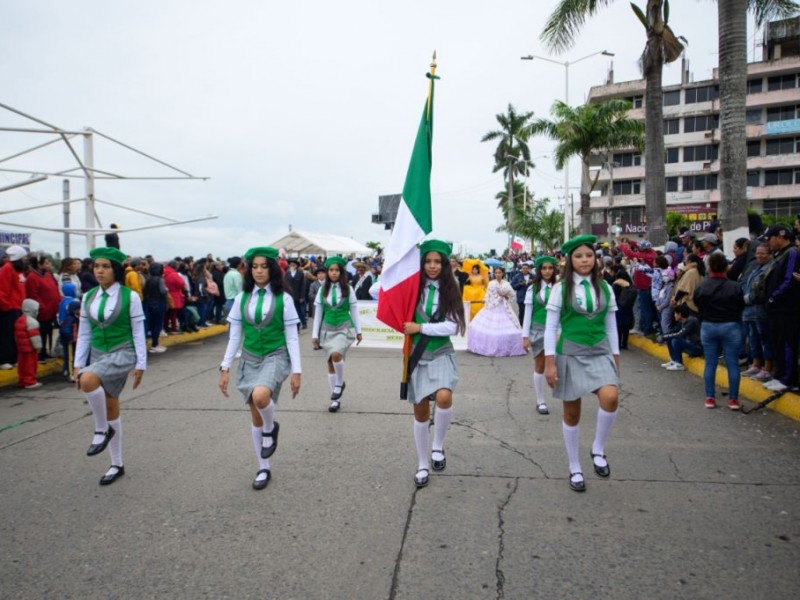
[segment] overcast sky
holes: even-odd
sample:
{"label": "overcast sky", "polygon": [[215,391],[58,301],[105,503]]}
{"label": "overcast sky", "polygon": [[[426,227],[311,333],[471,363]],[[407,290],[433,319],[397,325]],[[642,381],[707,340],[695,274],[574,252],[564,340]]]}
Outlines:
{"label": "overcast sky", "polygon": [[[498,127],[495,117],[509,105],[547,118],[553,100],[564,100],[564,67],[544,61],[520,61],[522,54],[548,55],[538,36],[556,0],[460,1],[300,0],[281,2],[262,0],[140,0],[136,2],[105,2],[86,0],[6,0],[0,25],[0,102],[51,124],[73,130],[90,127],[207,181],[97,181],[96,198],[183,220],[217,214],[215,220],[121,235],[123,250],[132,255],[152,254],[161,260],[180,254],[232,256],[253,245],[271,243],[292,229],[343,235],[361,241],[388,242],[389,232],[370,222],[380,195],[401,191],[427,88],[426,74],[434,48],[438,55],[432,185],[434,234],[471,253],[504,248],[506,236],[494,230],[503,222],[494,195],[503,188],[502,173],[491,173],[494,143],[480,143],[483,134]],[[616,57],[595,56],[570,67],[570,104],[582,104],[591,86],[602,84],[613,61],[616,82],[640,78],[637,61],[644,45],[644,31],[625,0],[619,0],[584,27],[575,48],[555,60],[574,60],[605,49]],[[716,4],[710,0],[672,0],[673,31],[689,39],[688,56],[695,80],[709,79],[717,61]],[[130,176],[169,175],[167,169],[97,138],[94,149],[95,168]],[[33,231],[33,249],[61,251],[62,234],[34,231],[25,225],[58,226],[63,222],[60,207],[0,216],[18,226],[0,225],[0,230]],[[536,195],[560,204],[564,177],[552,165],[550,141],[538,137],[530,142],[537,167],[529,182]],[[0,211],[57,201],[62,197],[62,177],[0,194]],[[65,145],[61,143],[0,166],[53,172],[76,166]],[[158,219],[99,204],[101,224],[119,223],[123,228],[158,223]],[[0,156],[6,157],[51,138],[0,132]],[[8,111],[0,110],[0,127],[36,126]],[[679,65],[665,68],[665,85],[679,82]],[[0,188],[28,176],[0,171]],[[73,203],[72,224],[84,226],[83,206]],[[86,254],[84,238],[72,237],[72,255]],[[72,197],[84,196],[83,181],[72,179]],[[579,182],[578,160],[572,160],[571,186]],[[76,137],[73,147],[83,156],[83,142]],[[755,38],[750,23],[749,55]]]}

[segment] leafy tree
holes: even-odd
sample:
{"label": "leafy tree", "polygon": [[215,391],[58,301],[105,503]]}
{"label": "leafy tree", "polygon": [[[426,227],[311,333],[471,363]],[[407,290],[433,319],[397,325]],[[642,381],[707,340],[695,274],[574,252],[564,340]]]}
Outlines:
{"label": "leafy tree", "polygon": [[381,255],[383,252],[383,248],[380,242],[374,241],[368,241],[365,245],[373,251],[377,255]]}

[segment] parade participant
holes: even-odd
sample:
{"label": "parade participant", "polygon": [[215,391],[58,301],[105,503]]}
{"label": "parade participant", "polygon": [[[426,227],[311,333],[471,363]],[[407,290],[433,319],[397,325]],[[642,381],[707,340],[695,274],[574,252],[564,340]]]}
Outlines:
{"label": "parade participant", "polygon": [[250,409],[252,420],[251,433],[260,469],[252,483],[253,490],[265,489],[271,478],[270,458],[277,449],[279,424],[273,417],[283,381],[291,374],[290,384],[293,399],[300,390],[301,380],[300,350],[297,326],[300,322],[292,297],[285,292],[285,284],[278,261],[278,250],[271,247],[254,247],[244,255],[247,266],[242,291],[236,296],[227,319],[230,324],[228,345],[220,367],[219,388],[224,396],[228,398],[229,371],[237,351],[243,345],[238,370],[236,385]]}
{"label": "parade participant", "polygon": [[412,360],[419,358],[409,377],[408,399],[414,406],[414,425],[413,430],[418,460],[418,466],[414,479],[416,487],[427,486],[429,475],[429,423],[431,411],[429,401],[436,402],[436,417],[434,427],[434,437],[430,457],[434,471],[443,471],[446,466],[444,447],[444,438],[452,418],[452,396],[458,377],[454,348],[449,337],[457,333],[464,334],[466,326],[463,307],[457,283],[451,270],[449,259],[451,252],[450,244],[437,240],[427,240],[421,244],[420,289],[414,321],[403,323],[404,334],[413,336]]}
{"label": "parade participant", "polygon": [[498,266],[493,271],[494,278],[489,284],[484,303],[484,309],[479,312],[475,319],[471,320],[468,327],[468,351],[485,356],[520,356],[525,354],[520,334],[522,328],[509,300],[514,296],[514,291],[509,282],[505,280],[505,270]]}
{"label": "parade participant", "polygon": [[336,256],[328,258],[325,264],[327,271],[327,279],[321,286],[315,300],[312,345],[315,349],[325,349],[328,372],[328,378],[331,391],[329,411],[336,412],[340,407],[340,400],[345,388],[344,371],[344,361],[348,348],[357,340],[357,345],[361,343],[362,337],[358,313],[356,293],[348,283],[345,273],[346,262],[344,258]]}
{"label": "parade participant", "polygon": [[[614,294],[600,275],[593,246],[597,238],[592,235],[580,235],[564,243],[561,249],[567,256],[563,280],[555,285],[548,302],[544,341],[545,375],[548,385],[554,389],[553,396],[562,400],[564,413],[562,427],[570,470],[569,486],[575,491],[583,492],[586,488],[579,458],[579,424],[581,412],[581,396],[591,392],[597,395],[599,402],[596,431],[591,453],[595,473],[600,477],[610,477],[610,467],[605,454],[605,443],[617,415],[618,397],[619,344],[615,314],[617,308]],[[556,336],[560,324],[562,334],[556,343]]]}
{"label": "parade participant", "polygon": [[463,302],[470,302],[470,320],[474,319],[477,314],[483,307],[484,300],[488,286],[488,267],[481,261],[477,259],[467,259],[463,261],[464,269],[468,270],[470,274],[467,283],[464,287],[462,292]]}
{"label": "parade participant", "polygon": [[522,328],[523,344],[526,351],[530,351],[534,358],[534,366],[533,381],[538,413],[543,415],[550,414],[545,399],[544,387],[545,379],[544,333],[547,314],[546,308],[553,288],[556,282],[556,274],[557,262],[555,258],[548,256],[541,256],[535,260],[535,277],[526,294],[525,300],[524,319]]}
{"label": "parade participant", "polygon": [[119,398],[131,370],[134,378],[133,390],[140,385],[146,366],[146,346],[143,308],[139,296],[121,284],[125,277],[123,264],[127,256],[117,248],[103,247],[90,250],[90,256],[93,260],[93,274],[99,285],[86,293],[83,298],[75,355],[74,371],[77,386],[84,394],[94,417],[94,437],[86,455],[95,456],[109,446],[112,466],[100,480],[100,485],[109,485],[125,474],[122,452],[122,429]]}

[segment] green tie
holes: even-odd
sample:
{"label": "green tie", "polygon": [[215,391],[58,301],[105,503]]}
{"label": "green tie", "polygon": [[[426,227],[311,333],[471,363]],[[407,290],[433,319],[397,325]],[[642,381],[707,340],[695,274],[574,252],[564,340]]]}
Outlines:
{"label": "green tie", "polygon": [[551,290],[551,286],[547,285],[546,285],[544,293],[544,304],[547,305],[548,303]]}
{"label": "green tie", "polygon": [[266,291],[264,288],[258,289],[258,297],[255,310],[255,323],[259,325],[262,321],[262,310],[264,298]]}
{"label": "green tie", "polygon": [[435,295],[436,286],[432,284],[429,284],[428,289],[428,295],[425,308],[425,313],[429,318],[433,316],[433,307]]}
{"label": "green tie", "polygon": [[101,324],[105,319],[104,314],[106,303],[108,296],[108,292],[102,291],[101,298],[98,310],[98,320]]}
{"label": "green tie", "polygon": [[337,288],[335,283],[332,287],[331,300],[331,305],[334,306],[337,304],[337,294],[336,292]]}
{"label": "green tie", "polygon": [[591,292],[591,287],[588,280],[583,280],[582,283],[584,290],[586,298],[586,313],[593,313],[593,302]]}

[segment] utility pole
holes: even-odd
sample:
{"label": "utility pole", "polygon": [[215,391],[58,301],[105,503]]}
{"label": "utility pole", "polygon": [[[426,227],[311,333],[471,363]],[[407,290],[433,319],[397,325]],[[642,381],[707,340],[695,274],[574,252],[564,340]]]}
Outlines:
{"label": "utility pole", "polygon": [[64,179],[62,183],[63,203],[63,225],[65,229],[63,236],[64,257],[71,257],[69,226],[70,228],[70,205],[69,201],[70,197],[70,183],[68,179]]}

